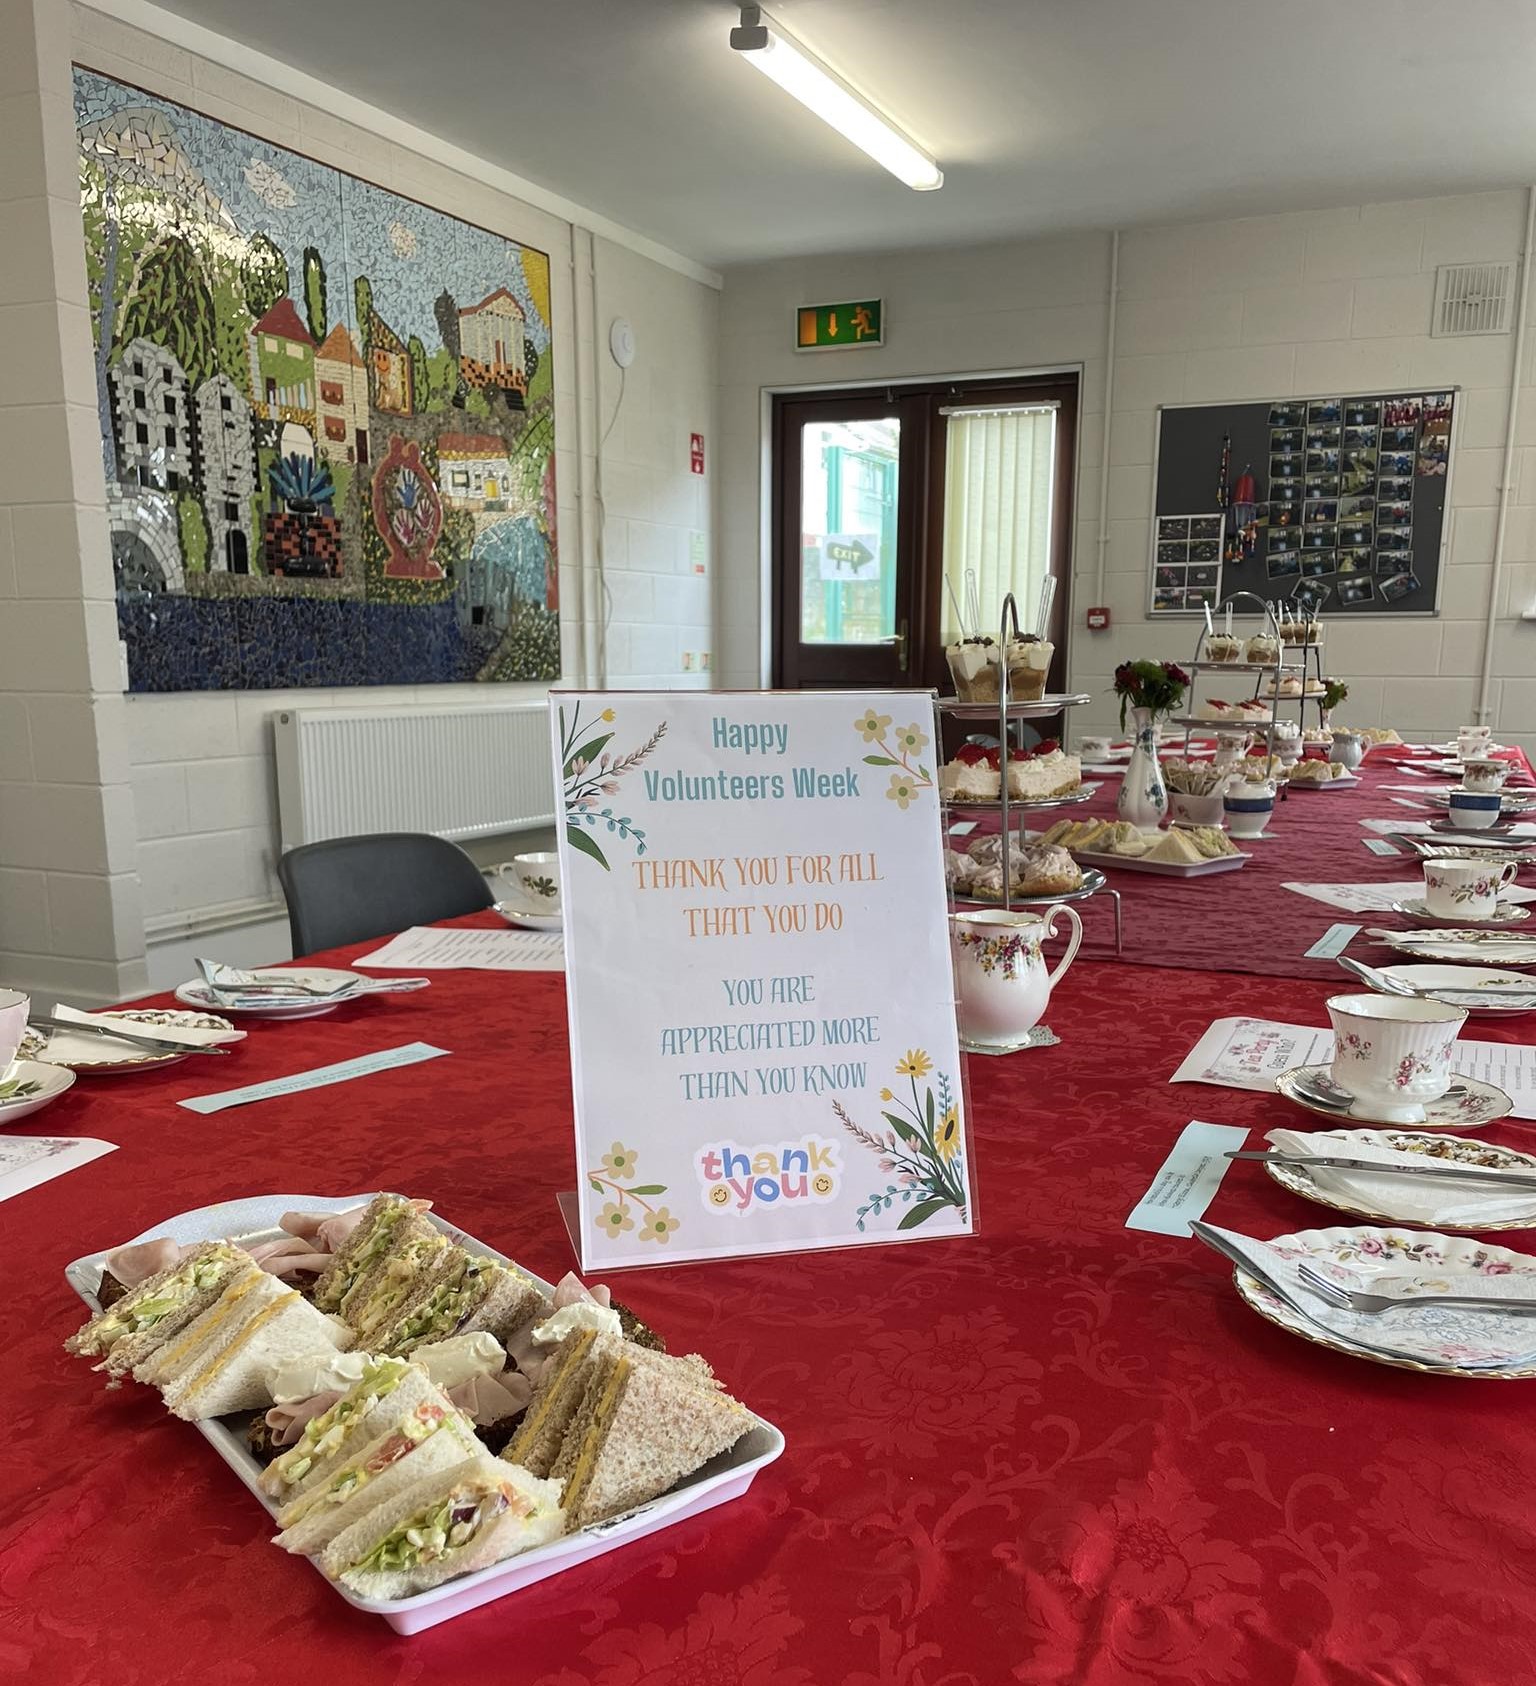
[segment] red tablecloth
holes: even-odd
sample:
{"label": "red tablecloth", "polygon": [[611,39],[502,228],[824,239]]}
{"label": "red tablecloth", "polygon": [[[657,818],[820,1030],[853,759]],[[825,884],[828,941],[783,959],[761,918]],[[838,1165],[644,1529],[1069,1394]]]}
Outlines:
{"label": "red tablecloth", "polygon": [[[1334,960],[1307,960],[1304,953],[1337,921],[1407,930],[1412,923],[1393,913],[1352,915],[1280,887],[1286,882],[1365,883],[1422,881],[1420,858],[1413,854],[1378,855],[1366,848],[1362,817],[1423,822],[1440,816],[1431,806],[1403,807],[1392,799],[1414,800],[1409,791],[1383,787],[1449,789],[1451,777],[1418,778],[1373,753],[1360,769],[1361,783],[1350,787],[1282,794],[1263,840],[1233,840],[1251,859],[1235,873],[1182,879],[1111,867],[1105,876],[1123,898],[1124,960],[1137,964],[1194,967],[1269,975],[1336,979],[1341,975]],[[1027,830],[1038,834],[1060,818],[1113,818],[1119,775],[1089,774],[1085,782],[1102,781],[1094,797],[1081,805],[1027,815]],[[1078,904],[1091,954],[1103,954],[1114,936],[1110,910],[1092,902]],[[1388,953],[1359,935],[1348,952],[1373,963]],[[968,838],[951,839],[956,847],[999,827],[995,816],[984,816]],[[1528,779],[1531,766],[1518,748],[1507,753]]]}
{"label": "red tablecloth", "polygon": [[[1532,1393],[1519,1384],[1438,1379],[1353,1361],[1290,1338],[1243,1308],[1220,1261],[1195,1244],[1121,1227],[1189,1118],[1267,1127],[1299,1119],[1279,1098],[1165,1082],[1212,1017],[1242,1011],[1323,1023],[1318,984],[1082,962],[1066,977],[1050,1008],[1061,1046],[970,1063],[981,1233],[973,1238],[624,1274],[620,1292],[675,1348],[703,1351],[737,1394],[785,1431],[789,1449],[742,1500],[411,1640],[347,1609],[306,1565],[272,1548],[265,1516],[200,1438],[139,1387],[112,1394],[59,1344],[82,1315],[60,1272],[68,1259],[184,1209],[234,1195],[406,1189],[549,1277],[571,1262],[554,1200],[574,1174],[561,978],[445,972],[421,995],[374,999],[310,1021],[258,1028],[236,1055],[133,1078],[87,1079],[37,1123],[119,1142],[122,1150],[0,1207],[7,1403],[0,1518],[0,1675],[48,1686],[416,1686],[513,1681],[519,1686],[1121,1686],[1336,1685],[1479,1686],[1527,1679],[1536,1620],[1536,1530],[1528,1495]],[[301,1070],[425,1036],[452,1058],[207,1118],[174,1107],[175,1098]],[[1265,1236],[1331,1221],[1250,1166],[1234,1168],[1210,1215]],[[1530,1130],[1498,1126],[1489,1136],[1529,1146]]]}

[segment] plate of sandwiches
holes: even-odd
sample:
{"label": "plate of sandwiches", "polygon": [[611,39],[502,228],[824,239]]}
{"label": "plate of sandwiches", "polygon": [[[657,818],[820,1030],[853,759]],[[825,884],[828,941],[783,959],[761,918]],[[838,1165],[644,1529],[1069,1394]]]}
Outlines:
{"label": "plate of sandwiches", "polygon": [[[726,1393],[700,1356],[670,1356],[653,1330],[581,1290],[561,1307],[553,1286],[404,1196],[389,1193],[342,1198],[266,1195],[177,1215],[144,1234],[166,1250],[166,1267],[114,1297],[105,1251],[74,1260],[65,1275],[94,1315],[65,1344],[118,1384],[126,1376],[159,1390],[170,1413],[194,1425],[274,1518],[277,1546],[310,1561],[345,1601],[405,1634],[422,1630],[739,1496],[784,1447],[783,1435]],[[290,1287],[253,1258],[292,1240],[280,1219],[349,1214],[352,1227],[308,1289]],[[521,1385],[492,1452],[489,1435],[447,1389],[477,1353]],[[273,1396],[294,1373],[323,1388],[286,1415]],[[274,1417],[286,1425],[281,1444],[273,1444]]]}
{"label": "plate of sandwiches", "polygon": [[1295,791],[1322,791],[1353,787],[1361,783],[1361,779],[1339,764],[1314,758],[1297,761],[1291,768],[1285,782],[1288,789]]}
{"label": "plate of sandwiches", "polygon": [[1114,868],[1166,876],[1196,877],[1240,869],[1251,857],[1239,851],[1220,827],[1172,825],[1165,831],[1143,831],[1126,821],[1061,821],[1044,833],[1039,842],[1067,850],[1081,864],[1101,869]]}

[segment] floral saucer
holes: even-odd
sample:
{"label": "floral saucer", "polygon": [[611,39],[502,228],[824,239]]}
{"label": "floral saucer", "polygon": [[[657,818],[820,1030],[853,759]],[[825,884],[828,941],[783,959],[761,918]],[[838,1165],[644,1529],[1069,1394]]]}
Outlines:
{"label": "floral saucer", "polygon": [[7,1066],[0,1066],[0,1126],[6,1127],[45,1106],[69,1089],[76,1082],[75,1073],[69,1069],[19,1057]]}
{"label": "floral saucer", "polygon": [[[1332,1081],[1329,1062],[1290,1068],[1275,1079],[1275,1088],[1283,1097],[1310,1112],[1339,1121],[1384,1122],[1373,1118],[1368,1107]],[[1477,1128],[1512,1113],[1514,1104],[1509,1096],[1493,1085],[1457,1073],[1454,1082],[1465,1090],[1425,1104],[1425,1119],[1411,1127],[1418,1129]],[[1336,1093],[1341,1098],[1338,1105],[1323,1104],[1307,1088]]]}
{"label": "floral saucer", "polygon": [[[1432,911],[1423,897],[1392,902],[1390,910],[1416,923],[1427,925],[1440,925],[1446,916]],[[1496,928],[1520,924],[1529,919],[1531,913],[1527,907],[1500,900],[1492,917],[1473,921],[1479,927]],[[1472,915],[1464,914],[1470,920]]]}
{"label": "floral saucer", "polygon": [[[1418,1274],[1442,1266],[1451,1271],[1471,1271],[1491,1276],[1536,1273],[1536,1257],[1467,1238],[1417,1230],[1343,1227],[1274,1236],[1268,1244],[1294,1258],[1300,1256],[1346,1267],[1363,1275]],[[1351,1357],[1430,1374],[1468,1378],[1521,1379],[1536,1376],[1536,1365],[1466,1368],[1448,1348],[1437,1362],[1424,1363],[1359,1346],[1328,1330],[1281,1299],[1240,1268],[1234,1269],[1234,1284],[1242,1300],[1259,1315],[1300,1338]]]}
{"label": "floral saucer", "polygon": [[[116,1040],[62,1028],[47,1034],[29,1030],[23,1038],[21,1054],[45,1064],[95,1075],[126,1073],[177,1063],[186,1059],[197,1050],[158,1052]],[[176,1026],[234,1032],[232,1022],[216,1014],[159,1009],[120,1010],[113,1016],[145,1025],[145,1033],[152,1036],[155,1026]]]}
{"label": "floral saucer", "polygon": [[563,929],[563,919],[561,913],[535,911],[511,900],[505,900],[494,904],[494,910],[512,926],[538,932],[557,932]]}
{"label": "floral saucer", "polygon": [[[1365,1145],[1424,1155],[1428,1165],[1457,1165],[1536,1173],[1536,1156],[1486,1142],[1452,1135],[1429,1135],[1411,1130],[1342,1129],[1317,1133],[1315,1151],[1336,1153],[1347,1158],[1355,1147]],[[1307,1166],[1272,1159],[1263,1167],[1273,1180],[1291,1193],[1337,1210],[1378,1222],[1417,1224],[1424,1220],[1372,1208],[1344,1190],[1320,1186]],[[1529,1229],[1536,1220],[1536,1194],[1532,1194],[1532,1215],[1483,1223],[1460,1221],[1454,1227],[1470,1232]],[[1468,1194],[1477,1192],[1475,1184],[1468,1184]],[[1445,1185],[1454,1192],[1456,1184]]]}

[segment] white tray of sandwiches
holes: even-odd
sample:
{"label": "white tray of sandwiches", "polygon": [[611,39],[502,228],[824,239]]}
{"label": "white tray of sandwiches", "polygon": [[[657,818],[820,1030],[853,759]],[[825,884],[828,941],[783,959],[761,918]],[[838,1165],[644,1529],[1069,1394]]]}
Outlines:
{"label": "white tray of sandwiches", "polygon": [[1079,864],[1185,878],[1198,877],[1238,870],[1252,857],[1238,850],[1220,826],[1170,826],[1166,831],[1142,830],[1126,821],[1062,820],[1030,842],[1067,851]]}
{"label": "white tray of sandwiches", "polygon": [[[159,1389],[170,1412],[191,1422],[274,1517],[277,1546],[309,1559],[346,1602],[409,1635],[738,1497],[785,1446],[781,1433],[726,1394],[701,1358],[667,1356],[656,1334],[568,1278],[559,1290],[400,1194],[342,1197],[266,1195],[177,1215],[137,1238],[168,1248],[168,1264],[100,1309],[106,1252],[74,1260],[65,1275],[95,1315],[65,1344],[119,1384],[128,1377]],[[318,1275],[301,1292],[252,1257],[294,1248],[293,1218],[349,1214],[334,1254],[305,1261]],[[511,1405],[495,1455],[476,1428]]]}

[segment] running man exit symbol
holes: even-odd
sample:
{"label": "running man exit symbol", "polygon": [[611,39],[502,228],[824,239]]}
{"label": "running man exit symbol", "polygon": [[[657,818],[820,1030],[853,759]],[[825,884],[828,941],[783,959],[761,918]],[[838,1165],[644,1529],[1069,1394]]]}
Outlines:
{"label": "running man exit symbol", "polygon": [[881,300],[875,299],[800,307],[797,312],[796,347],[801,350],[838,349],[847,347],[879,345],[883,343],[883,309]]}

